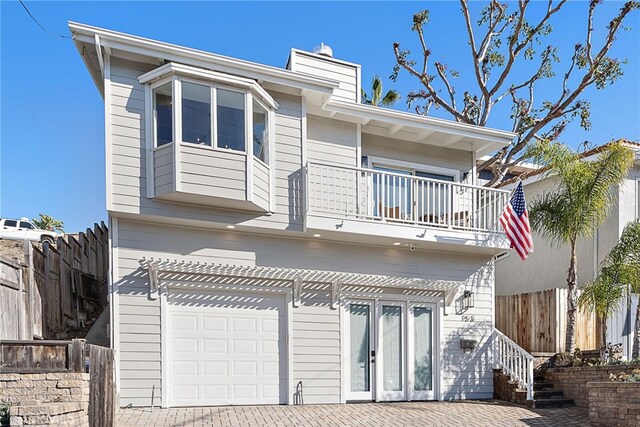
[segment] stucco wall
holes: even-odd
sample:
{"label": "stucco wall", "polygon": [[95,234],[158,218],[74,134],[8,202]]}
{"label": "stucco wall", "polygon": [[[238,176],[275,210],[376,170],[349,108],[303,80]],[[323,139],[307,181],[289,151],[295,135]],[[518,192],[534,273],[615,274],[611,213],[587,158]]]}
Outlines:
{"label": "stucco wall", "polygon": [[[513,250],[509,257],[496,263],[496,295],[511,295],[565,287],[570,257],[569,246],[555,244],[534,231],[533,236],[535,250],[524,263]],[[629,220],[635,219],[635,203],[636,180],[628,179],[621,185],[620,198],[612,206],[610,215],[592,238],[579,240],[577,246],[578,268],[578,282],[579,286],[593,279],[597,273],[597,267],[617,241],[624,226]],[[548,178],[526,185],[524,189],[528,205],[545,192],[554,191],[557,184],[555,178]]]}

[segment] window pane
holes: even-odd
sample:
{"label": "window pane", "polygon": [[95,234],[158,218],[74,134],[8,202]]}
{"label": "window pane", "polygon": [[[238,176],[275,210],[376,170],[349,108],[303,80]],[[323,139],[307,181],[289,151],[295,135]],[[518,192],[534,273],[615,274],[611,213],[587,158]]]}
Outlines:
{"label": "window pane", "polygon": [[370,350],[369,346],[370,340],[369,332],[370,318],[369,305],[359,304],[350,304],[350,355],[351,391],[357,392],[370,390],[370,372],[369,359]]}
{"label": "window pane", "polygon": [[35,228],[33,226],[33,225],[27,222],[20,221],[20,228],[31,229]]}
{"label": "window pane", "polygon": [[217,89],[217,145],[221,148],[227,148],[241,151],[245,151],[245,94],[221,89]]}
{"label": "window pane", "polygon": [[159,146],[173,142],[172,109],[172,93],[171,82],[154,89],[154,94],[156,134],[156,145]]}
{"label": "window pane", "polygon": [[13,220],[5,220],[4,225],[6,227],[16,227],[17,225],[17,221]]}
{"label": "window pane", "polygon": [[210,87],[190,83],[186,82],[182,82],[182,141],[203,145],[211,145],[211,91]]}
{"label": "window pane", "polygon": [[433,375],[432,366],[432,313],[431,309],[424,307],[414,307],[414,329],[415,333],[414,340],[415,344],[414,389],[417,391],[432,390],[432,379]]}
{"label": "window pane", "polygon": [[383,305],[382,310],[383,353],[383,389],[386,391],[401,391],[403,383],[402,378],[403,375],[402,370],[403,348],[402,335],[402,319],[401,308],[397,306],[389,306]]}
{"label": "window pane", "polygon": [[268,138],[267,115],[267,111],[258,103],[254,100],[253,105],[253,155],[262,160],[268,163]]}

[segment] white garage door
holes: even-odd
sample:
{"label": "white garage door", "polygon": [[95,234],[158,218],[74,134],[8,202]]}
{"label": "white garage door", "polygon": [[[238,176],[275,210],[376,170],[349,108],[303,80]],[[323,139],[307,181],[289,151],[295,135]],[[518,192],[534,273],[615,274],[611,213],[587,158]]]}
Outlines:
{"label": "white garage door", "polygon": [[249,404],[273,404],[286,403],[286,383],[285,304],[283,296],[184,290],[171,289],[169,293],[168,316],[169,348],[168,383],[170,406],[195,406]]}

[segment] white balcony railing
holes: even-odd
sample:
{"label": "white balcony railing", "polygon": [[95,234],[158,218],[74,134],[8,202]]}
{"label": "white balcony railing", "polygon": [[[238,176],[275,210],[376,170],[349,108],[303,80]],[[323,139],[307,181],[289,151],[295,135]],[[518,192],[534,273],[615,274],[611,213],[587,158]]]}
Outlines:
{"label": "white balcony railing", "polygon": [[340,166],[309,162],[306,173],[307,207],[309,213],[321,214],[358,219],[375,220],[401,224],[409,224],[488,232],[498,231],[498,220],[509,198],[509,191],[489,188],[370,169]]}

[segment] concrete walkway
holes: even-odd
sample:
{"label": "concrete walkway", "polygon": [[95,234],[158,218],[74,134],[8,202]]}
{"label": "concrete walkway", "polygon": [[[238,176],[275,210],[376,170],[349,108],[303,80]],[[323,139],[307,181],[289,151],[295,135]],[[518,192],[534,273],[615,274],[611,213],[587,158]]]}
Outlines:
{"label": "concrete walkway", "polygon": [[475,427],[522,426],[545,426],[580,427],[589,426],[588,410],[574,407],[551,409],[539,409],[533,410],[497,401],[461,401],[457,402],[413,402],[330,405],[280,406],[251,406],[154,409],[153,414],[149,408],[120,409],[116,418],[116,426],[290,426],[294,427],[311,426],[321,427],[356,426],[368,427],[389,426],[406,427],[410,426],[423,427],[449,426],[458,427],[471,426]]}

